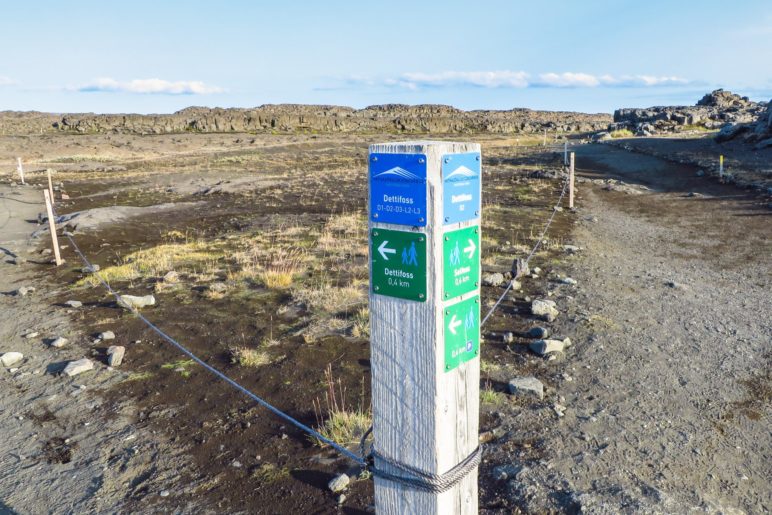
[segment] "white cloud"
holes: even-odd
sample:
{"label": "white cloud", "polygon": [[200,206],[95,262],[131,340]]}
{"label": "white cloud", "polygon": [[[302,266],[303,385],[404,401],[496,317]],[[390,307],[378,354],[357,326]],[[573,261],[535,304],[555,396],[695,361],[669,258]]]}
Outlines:
{"label": "white cloud", "polygon": [[0,87],[5,86],[16,85],[17,81],[5,76],[0,76]]}
{"label": "white cloud", "polygon": [[147,79],[135,79],[127,82],[123,82],[110,78],[98,78],[92,82],[74,89],[78,91],[83,92],[118,92],[144,94],[192,95],[220,93],[225,92],[223,88],[208,85],[200,81],[169,81],[155,78]]}
{"label": "white cloud", "polygon": [[543,73],[535,76],[523,71],[498,70],[500,71],[475,71],[471,72],[449,71],[434,73],[404,73],[398,77],[376,80],[371,78],[355,77],[347,79],[350,84],[365,86],[382,86],[403,88],[413,90],[428,88],[467,87],[524,89],[531,87],[554,88],[634,87],[673,86],[686,85],[692,82],[683,78],[670,76],[632,75],[613,76],[609,75],[596,75],[575,72]]}

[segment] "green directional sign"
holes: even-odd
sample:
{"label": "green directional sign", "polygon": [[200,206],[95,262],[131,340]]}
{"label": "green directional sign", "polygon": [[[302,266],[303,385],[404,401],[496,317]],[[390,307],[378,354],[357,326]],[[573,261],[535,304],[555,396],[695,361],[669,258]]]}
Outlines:
{"label": "green directional sign", "polygon": [[445,371],[453,370],[461,364],[474,358],[479,355],[480,332],[480,317],[479,294],[444,308],[444,339]]}
{"label": "green directional sign", "polygon": [[372,229],[371,235],[372,281],[371,285],[373,292],[383,295],[422,302],[426,301],[427,277],[426,240],[425,234],[421,233],[380,229]]}
{"label": "green directional sign", "polygon": [[443,252],[444,257],[443,266],[443,298],[450,299],[474,291],[479,287],[480,267],[480,237],[479,225],[444,233]]}

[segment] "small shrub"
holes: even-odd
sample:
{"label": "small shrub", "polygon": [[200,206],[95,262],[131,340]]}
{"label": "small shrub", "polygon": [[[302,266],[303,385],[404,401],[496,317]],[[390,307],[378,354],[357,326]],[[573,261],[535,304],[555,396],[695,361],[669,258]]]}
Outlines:
{"label": "small shrub", "polygon": [[628,129],[620,129],[611,132],[610,135],[613,138],[629,138],[634,136],[634,133]]}
{"label": "small shrub", "polygon": [[247,367],[257,367],[269,364],[272,360],[270,356],[267,352],[257,349],[253,349],[245,347],[238,347],[230,350],[231,360],[232,363]]}
{"label": "small shrub", "polygon": [[[332,367],[329,363],[325,371],[325,414],[323,410],[321,402],[317,397],[313,404],[317,422],[317,430],[325,437],[344,446],[351,446],[358,445],[361,438],[370,426],[372,422],[371,411],[363,409],[361,405],[356,409],[348,409],[346,405],[346,390],[339,379],[335,380],[332,373]],[[325,445],[317,440],[317,445]]]}

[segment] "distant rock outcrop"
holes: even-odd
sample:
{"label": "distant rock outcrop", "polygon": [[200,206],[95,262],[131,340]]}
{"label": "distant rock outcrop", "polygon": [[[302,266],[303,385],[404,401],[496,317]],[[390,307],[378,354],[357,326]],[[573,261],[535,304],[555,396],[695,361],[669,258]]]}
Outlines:
{"label": "distant rock outcrop", "polygon": [[612,119],[606,114],[588,114],[569,112],[554,112],[517,109],[502,111],[487,110],[465,111],[446,105],[410,105],[393,104],[372,106],[362,109],[338,106],[281,104],[283,105],[265,105],[251,109],[190,107],[172,114],[150,115],[126,114],[65,114],[0,112],[0,134],[21,134],[49,132],[158,134],[188,132],[370,132],[425,133],[494,133],[501,134],[541,132],[546,129],[552,132],[593,132],[605,128]]}
{"label": "distant rock outcrop", "polygon": [[718,89],[706,95],[693,106],[664,106],[641,109],[619,109],[614,112],[614,123],[607,128],[612,131],[623,129],[631,130],[637,135],[645,135],[679,132],[688,128],[701,128],[713,130],[736,124],[748,124],[754,122],[757,118],[766,108],[766,104],[754,102],[747,97],[740,96],[722,89]]}

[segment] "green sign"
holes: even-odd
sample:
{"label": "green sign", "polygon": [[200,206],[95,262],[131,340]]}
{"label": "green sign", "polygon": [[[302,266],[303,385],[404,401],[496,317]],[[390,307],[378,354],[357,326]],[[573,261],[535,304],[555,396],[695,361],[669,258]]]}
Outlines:
{"label": "green sign", "polygon": [[445,371],[449,371],[457,367],[462,363],[473,359],[479,355],[480,331],[480,317],[479,294],[444,308],[444,335]]}
{"label": "green sign", "polygon": [[444,233],[443,250],[444,259],[443,264],[443,295],[445,299],[453,298],[476,290],[479,286],[480,268],[479,225]]}
{"label": "green sign", "polygon": [[426,240],[425,234],[421,233],[379,229],[371,230],[372,290],[378,294],[422,302],[426,300],[427,279]]}

